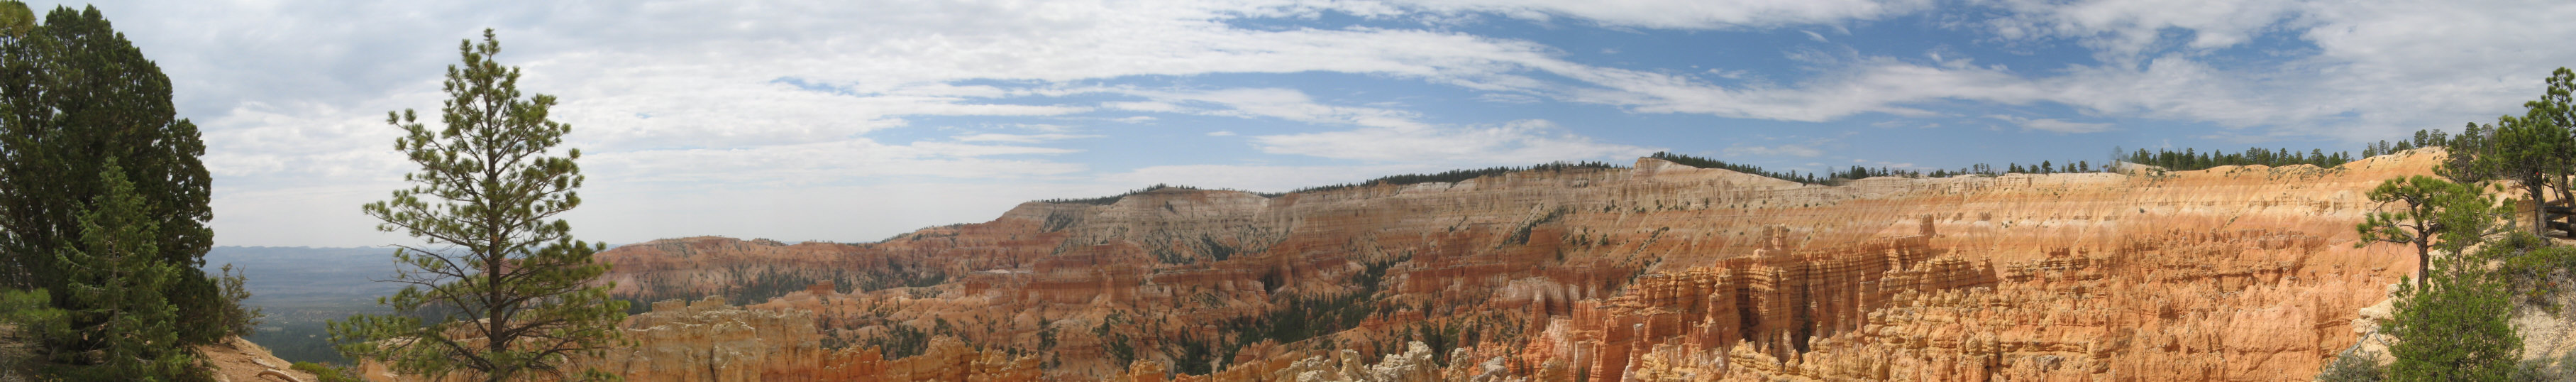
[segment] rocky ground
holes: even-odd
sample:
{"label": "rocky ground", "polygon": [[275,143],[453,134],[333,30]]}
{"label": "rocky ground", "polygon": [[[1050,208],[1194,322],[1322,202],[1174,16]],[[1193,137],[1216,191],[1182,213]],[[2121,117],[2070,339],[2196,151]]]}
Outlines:
{"label": "rocky ground", "polygon": [[290,369],[291,363],[277,357],[259,345],[234,336],[223,343],[198,347],[199,353],[205,357],[206,363],[214,367],[217,380],[227,382],[312,382],[317,380],[313,374]]}

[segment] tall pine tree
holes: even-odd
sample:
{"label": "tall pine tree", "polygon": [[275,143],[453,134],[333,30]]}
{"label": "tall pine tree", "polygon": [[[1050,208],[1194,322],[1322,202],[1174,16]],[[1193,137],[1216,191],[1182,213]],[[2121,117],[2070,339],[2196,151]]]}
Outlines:
{"label": "tall pine tree", "polygon": [[501,48],[488,28],[480,45],[469,41],[459,44],[463,63],[447,71],[443,126],[434,129],[419,122],[414,112],[389,113],[388,122],[406,132],[394,144],[422,169],[405,177],[416,186],[394,191],[391,200],[366,204],[363,212],[381,220],[378,230],[405,233],[427,243],[399,248],[394,256],[402,267],[393,281],[409,285],[394,295],[378,300],[396,310],[392,315],[361,315],[330,323],[331,338],[349,358],[381,361],[404,373],[501,381],[531,378],[542,372],[555,379],[614,379],[595,370],[565,370],[564,363],[574,356],[593,355],[616,344],[627,303],[607,297],[608,286],[589,284],[609,268],[592,257],[605,247],[572,240],[568,223],[554,217],[581,204],[575,191],[585,180],[574,161],[581,153],[573,148],[560,157],[550,156],[571,126],[547,119],[556,98],[540,94],[524,98],[516,86],[521,72],[492,60]]}

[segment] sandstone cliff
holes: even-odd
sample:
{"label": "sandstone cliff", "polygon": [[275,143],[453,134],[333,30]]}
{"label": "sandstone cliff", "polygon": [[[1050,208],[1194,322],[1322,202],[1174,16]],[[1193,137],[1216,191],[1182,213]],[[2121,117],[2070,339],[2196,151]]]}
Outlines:
{"label": "sandstone cliff", "polygon": [[2355,344],[2355,311],[2383,300],[2385,288],[2415,265],[2393,245],[2357,246],[2352,224],[2376,206],[2361,195],[2383,178],[2427,173],[2439,150],[2425,149],[2338,166],[2226,167],[2198,171],[1864,179],[1839,186],[1807,185],[1641,158],[1634,168],[1519,172],[1458,182],[1348,188],[1268,197],[1244,192],[1162,188],[1098,203],[1025,203],[991,222],[928,228],[875,244],[785,243],[702,237],[630,245],[604,253],[620,296],[646,301],[719,295],[754,298],[742,308],[660,305],[629,323],[640,339],[675,346],[602,360],[613,368],[659,380],[810,380],[862,375],[901,379],[1041,378],[1067,380],[1346,380],[1383,369],[1406,380],[1988,380],[1992,379],[2305,380],[2336,351]]}

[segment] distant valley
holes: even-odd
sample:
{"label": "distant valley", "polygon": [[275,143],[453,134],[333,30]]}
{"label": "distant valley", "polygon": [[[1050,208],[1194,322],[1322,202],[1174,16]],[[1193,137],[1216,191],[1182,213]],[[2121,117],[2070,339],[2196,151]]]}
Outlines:
{"label": "distant valley", "polygon": [[271,349],[278,357],[293,361],[345,363],[345,359],[330,349],[325,330],[325,320],[341,319],[355,313],[380,313],[386,311],[375,303],[375,298],[398,291],[401,285],[369,281],[390,277],[394,266],[388,248],[234,247],[215,247],[207,253],[205,270],[211,274],[227,263],[247,276],[245,287],[254,294],[244,303],[262,308],[267,317],[251,340]]}

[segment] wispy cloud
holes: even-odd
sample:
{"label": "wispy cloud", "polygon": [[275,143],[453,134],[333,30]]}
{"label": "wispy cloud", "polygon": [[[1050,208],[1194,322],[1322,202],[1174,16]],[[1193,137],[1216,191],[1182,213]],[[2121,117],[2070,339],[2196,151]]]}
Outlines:
{"label": "wispy cloud", "polygon": [[1639,156],[1658,150],[1644,147],[1596,142],[1589,138],[1567,132],[1552,122],[1543,120],[1521,120],[1495,125],[1448,127],[1415,126],[1401,127],[1375,127],[1343,131],[1258,136],[1253,138],[1260,150],[1269,153],[1313,156],[1326,158],[1397,162],[1454,164],[1464,166],[1513,164],[1518,165],[1559,160],[1596,160]]}
{"label": "wispy cloud", "polygon": [[2005,115],[1988,115],[1987,118],[2008,122],[2027,129],[2063,133],[2095,133],[2113,130],[2113,125],[2106,123],[2090,123],[2074,122],[2044,118],[2033,118]]}
{"label": "wispy cloud", "polygon": [[1011,134],[983,133],[957,136],[952,138],[957,141],[964,142],[993,142],[1016,143],[1039,143],[1059,140],[1103,137],[1099,135],[1065,134]]}

